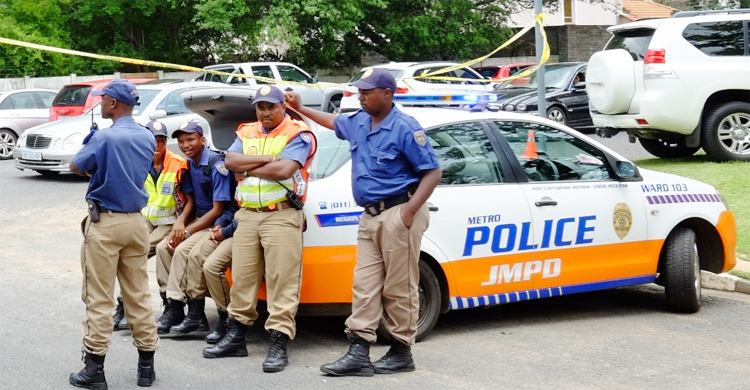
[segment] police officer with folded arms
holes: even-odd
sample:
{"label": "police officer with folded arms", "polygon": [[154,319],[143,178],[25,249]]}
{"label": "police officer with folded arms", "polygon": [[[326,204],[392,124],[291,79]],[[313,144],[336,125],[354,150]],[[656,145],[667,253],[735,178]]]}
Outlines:
{"label": "police officer with folded arms", "polygon": [[133,331],[133,342],[138,350],[137,381],[138,386],[150,386],[155,379],[154,353],[159,343],[150,297],[146,266],[149,247],[148,230],[144,224],[141,209],[146,205],[148,196],[143,187],[151,165],[155,146],[154,135],[132,119],[133,106],[138,104],[138,93],[131,82],[116,79],[92,95],[102,95],[101,109],[103,118],[113,119],[112,127],[94,133],[70,163],[70,172],[91,177],[86,195],[90,215],[82,223],[84,239],[81,256],[83,279],[82,299],[86,306],[86,317],[82,325],[85,368],[69,376],[70,384],[77,387],[100,389],[108,388],[104,372],[104,362],[113,329],[112,312],[115,306],[114,290],[115,278],[119,280],[127,317]]}
{"label": "police officer with folded arms", "polygon": [[[400,111],[393,103],[393,94],[397,87],[395,79],[386,69],[367,69],[353,85],[359,89],[359,99],[362,109],[350,116],[330,114],[304,107],[297,93],[286,93],[288,105],[326,128],[334,129],[338,138],[350,141],[352,160],[352,187],[355,202],[364,208],[358,231],[357,261],[354,272],[352,313],[346,321],[346,333],[350,341],[349,351],[337,361],[322,366],[320,371],[333,376],[367,376],[412,371],[416,368],[411,353],[411,346],[415,341],[419,311],[418,287],[419,279],[419,258],[421,238],[428,226],[429,212],[425,203],[442,177],[437,159],[423,129],[416,120]],[[376,341],[376,331],[384,312],[388,315],[384,326],[395,340],[386,354],[373,364],[369,356],[369,346]]]}

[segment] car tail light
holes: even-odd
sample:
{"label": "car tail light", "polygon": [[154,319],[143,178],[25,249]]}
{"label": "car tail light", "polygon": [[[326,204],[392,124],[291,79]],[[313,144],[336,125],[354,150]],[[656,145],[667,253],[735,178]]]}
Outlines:
{"label": "car tail light", "polygon": [[650,124],[644,119],[636,119],[637,124],[642,126],[646,126]]}
{"label": "car tail light", "polygon": [[398,87],[395,92],[394,94],[405,94],[409,92],[409,88],[403,87]]}
{"label": "car tail light", "polygon": [[653,64],[658,63],[662,64],[666,63],[665,58],[665,49],[648,49],[645,55],[644,60],[644,64]]}
{"label": "car tail light", "polygon": [[343,93],[343,96],[346,97],[350,97],[354,95],[356,93],[348,91],[345,90]]}

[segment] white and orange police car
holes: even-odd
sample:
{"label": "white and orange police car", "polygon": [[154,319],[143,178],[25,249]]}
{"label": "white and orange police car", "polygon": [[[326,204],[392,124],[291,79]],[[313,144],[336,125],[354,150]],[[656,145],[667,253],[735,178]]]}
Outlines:
{"label": "white and orange police car", "polygon": [[[422,242],[420,266],[420,309],[418,339],[423,338],[436,325],[439,313],[653,282],[664,286],[669,309],[681,312],[697,312],[701,299],[700,269],[721,273],[735,266],[736,227],[733,215],[715,187],[687,178],[641,169],[615,152],[558,123],[536,116],[499,112],[405,106],[400,108],[420,121],[437,155],[444,175],[429,201],[431,222]],[[343,314],[350,309],[352,280],[355,261],[357,224],[363,210],[355,204],[351,192],[351,163],[348,143],[337,138],[333,131],[317,128],[318,150],[312,170],[305,212],[303,275],[300,313]],[[247,109],[254,90],[227,87],[208,90],[196,90],[182,94],[188,107],[211,122],[215,147],[229,147],[238,122],[253,120],[254,113]],[[478,96],[438,97],[439,101],[455,103],[455,99],[473,101]],[[228,134],[223,145],[216,134]]]}

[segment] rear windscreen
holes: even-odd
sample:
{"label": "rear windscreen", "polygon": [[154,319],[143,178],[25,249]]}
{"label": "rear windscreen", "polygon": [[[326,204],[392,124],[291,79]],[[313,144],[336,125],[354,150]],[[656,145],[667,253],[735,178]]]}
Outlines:
{"label": "rear windscreen", "polygon": [[623,49],[629,52],[634,61],[642,61],[644,58],[654,32],[654,29],[640,29],[636,30],[630,30],[616,31],[603,50]]}
{"label": "rear windscreen", "polygon": [[475,69],[479,74],[485,77],[493,77],[497,74],[498,70],[497,68],[485,68],[481,69]]}
{"label": "rear windscreen", "polygon": [[69,86],[63,88],[57,95],[54,100],[52,106],[84,106],[88,95],[92,88],[91,86]]}

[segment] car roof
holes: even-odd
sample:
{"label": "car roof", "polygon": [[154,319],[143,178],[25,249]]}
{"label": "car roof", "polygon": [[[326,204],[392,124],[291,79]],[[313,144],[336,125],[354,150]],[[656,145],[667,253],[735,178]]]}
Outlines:
{"label": "car roof", "polygon": [[202,69],[213,69],[217,67],[235,66],[240,65],[252,66],[267,65],[295,65],[287,62],[241,62],[239,63],[227,63],[211,65],[206,66]]}
{"label": "car roof", "polygon": [[442,65],[449,66],[456,65],[460,64],[456,62],[444,61],[426,61],[422,62],[394,62],[372,65],[362,69],[373,68],[378,68],[395,69],[404,70],[412,67],[426,65]]}
{"label": "car roof", "polygon": [[192,81],[188,80],[184,81],[178,81],[175,81],[163,83],[146,83],[137,85],[137,90],[177,90],[186,88],[197,87],[216,87],[216,83],[212,82],[202,81]]}
{"label": "car roof", "polygon": [[[78,82],[73,83],[63,86],[63,88],[70,87],[85,86],[89,86],[95,89],[100,89],[115,79],[100,79],[102,80],[97,80]],[[153,78],[122,78],[135,84],[139,84],[141,83],[156,80]]]}

